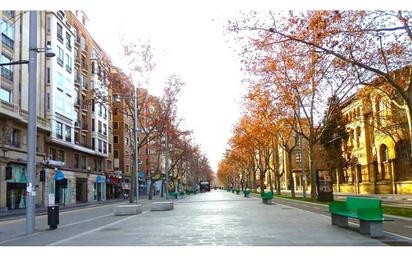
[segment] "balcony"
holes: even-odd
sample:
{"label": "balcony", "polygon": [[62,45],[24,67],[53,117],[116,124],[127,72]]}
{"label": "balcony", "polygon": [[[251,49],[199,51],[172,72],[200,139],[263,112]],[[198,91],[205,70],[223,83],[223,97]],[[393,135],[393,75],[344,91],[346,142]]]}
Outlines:
{"label": "balcony", "polygon": [[75,107],[78,106],[76,107],[80,106],[80,99],[78,98],[76,98],[74,104]]}
{"label": "balcony", "polygon": [[82,89],[87,90],[88,90],[88,84],[86,80],[83,80],[82,87]]}
{"label": "balcony", "polygon": [[79,47],[80,45],[80,37],[76,37],[76,38],[74,43],[76,47]]}
{"label": "balcony", "polygon": [[74,56],[74,63],[77,68],[81,67],[80,66],[80,59],[77,55],[76,53]]}
{"label": "balcony", "polygon": [[88,111],[88,107],[87,103],[83,103],[82,108],[83,111]]}
{"label": "balcony", "polygon": [[76,128],[80,128],[81,126],[81,125],[80,121],[75,121],[74,126]]}
{"label": "balcony", "polygon": [[2,35],[2,41],[5,45],[11,49],[14,49],[14,40],[8,37],[7,35],[3,34]]}
{"label": "balcony", "polygon": [[63,63],[64,63],[63,59],[59,57],[57,57],[57,62],[59,65],[63,67]]}
{"label": "balcony", "polygon": [[76,83],[79,87],[81,85],[81,81],[80,76],[76,76],[75,81],[75,85]]}
{"label": "balcony", "polygon": [[88,131],[88,124],[84,123],[83,122],[82,129],[84,131]]}
{"label": "balcony", "polygon": [[10,81],[13,81],[13,71],[12,71],[7,68],[3,66],[1,68],[1,76]]}

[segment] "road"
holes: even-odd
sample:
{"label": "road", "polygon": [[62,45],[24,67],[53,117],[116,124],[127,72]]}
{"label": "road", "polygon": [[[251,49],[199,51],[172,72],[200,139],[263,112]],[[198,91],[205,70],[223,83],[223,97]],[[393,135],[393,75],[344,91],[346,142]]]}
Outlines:
{"label": "road", "polygon": [[[262,204],[260,199],[252,197],[248,198],[223,191],[213,191],[208,193],[199,194],[180,199],[174,200],[175,206],[174,210],[162,212],[149,212],[150,201],[143,201],[144,210],[142,214],[131,216],[112,216],[114,204],[68,211],[60,215],[60,227],[55,230],[47,230],[46,216],[39,216],[36,220],[36,233],[28,236],[22,235],[24,228],[24,219],[19,219],[0,222],[0,246],[42,245],[49,246],[167,246],[218,245],[272,246],[276,245],[299,246],[369,246],[392,245],[412,245],[412,239],[395,235],[397,230],[390,228],[396,221],[384,225],[388,231],[382,239],[373,239],[358,232],[355,224],[351,224],[349,230],[330,225],[330,217],[325,211],[325,206],[313,205],[278,199],[271,205]],[[402,220],[407,224],[412,225],[412,221]]]}

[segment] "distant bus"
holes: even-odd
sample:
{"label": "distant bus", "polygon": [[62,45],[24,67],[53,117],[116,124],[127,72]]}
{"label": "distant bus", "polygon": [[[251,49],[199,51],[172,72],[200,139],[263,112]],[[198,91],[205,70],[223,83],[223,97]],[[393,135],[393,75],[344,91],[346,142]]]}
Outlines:
{"label": "distant bus", "polygon": [[209,192],[210,190],[210,181],[201,181],[199,182],[200,192]]}

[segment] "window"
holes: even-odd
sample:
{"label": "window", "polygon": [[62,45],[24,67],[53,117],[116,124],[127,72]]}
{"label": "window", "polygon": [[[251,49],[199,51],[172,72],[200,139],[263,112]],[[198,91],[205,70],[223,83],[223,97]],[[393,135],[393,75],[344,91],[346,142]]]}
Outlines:
{"label": "window", "polygon": [[0,100],[11,103],[12,101],[12,91],[8,89],[2,88],[0,88]]}
{"label": "window", "polygon": [[92,138],[92,148],[94,151],[95,147],[95,138]]}
{"label": "window", "polygon": [[62,44],[63,42],[63,28],[58,22],[57,24],[57,37]]}
{"label": "window", "polygon": [[60,139],[63,139],[63,127],[62,123],[56,121],[56,137]]}
{"label": "window", "polygon": [[102,104],[99,104],[99,113],[98,111],[99,116],[102,116]]}
{"label": "window", "polygon": [[61,66],[63,67],[64,62],[63,57],[64,59],[64,54],[63,49],[62,49],[58,46],[56,47],[58,48],[57,55],[57,63]]}
{"label": "window", "polygon": [[66,33],[66,48],[70,50],[72,49],[71,40],[71,35],[68,33]]}
{"label": "window", "polygon": [[357,147],[360,147],[360,141],[361,133],[361,129],[362,128],[358,127],[356,129],[356,139]]}
{"label": "window", "polygon": [[98,151],[101,152],[102,152],[102,140],[98,139]]}
{"label": "window", "polygon": [[105,153],[106,155],[107,151],[107,144],[105,141],[103,144],[103,153]]}
{"label": "window", "polygon": [[87,167],[87,157],[86,156],[82,156],[82,169],[86,169]]}
{"label": "window", "polygon": [[118,122],[113,122],[113,129],[118,129]]}
{"label": "window", "polygon": [[126,172],[129,173],[129,167],[130,166],[126,165]]}
{"label": "window", "polygon": [[108,148],[109,153],[112,153],[112,145],[110,144],[109,143]]}
{"label": "window", "polygon": [[3,15],[8,17],[9,18],[15,18],[15,13],[16,11],[9,10],[5,10],[1,13],[3,13]]}
{"label": "window", "polygon": [[10,145],[14,146],[15,147],[20,147],[21,137],[21,131],[18,129],[13,129],[10,139]]}
{"label": "window", "polygon": [[114,158],[119,158],[119,153],[117,149],[114,149]]}
{"label": "window", "polygon": [[101,133],[102,133],[102,123],[99,119],[98,124],[98,132]]}
{"label": "window", "polygon": [[97,159],[94,159],[94,165],[96,172],[98,169],[98,164]]}
{"label": "window", "polygon": [[106,168],[110,170],[112,169],[112,161],[111,160],[107,160],[106,163]]}
{"label": "window", "polygon": [[92,112],[96,111],[95,110],[95,101],[96,100],[92,99],[92,105],[91,103],[92,108]]}
{"label": "window", "polygon": [[125,144],[128,145],[129,143],[129,138],[127,137],[125,137]]}
{"label": "window", "polygon": [[92,131],[95,131],[95,119],[92,119]]}
{"label": "window", "polygon": [[47,93],[46,98],[46,103],[47,111],[50,111],[50,93]]}
{"label": "window", "polygon": [[301,154],[302,153],[298,152],[296,154],[296,163],[301,163]]}
{"label": "window", "polygon": [[107,135],[107,125],[105,124],[103,124],[103,134],[106,135]]}
{"label": "window", "polygon": [[59,150],[58,153],[57,160],[63,162],[64,162],[64,151],[63,150]]}
{"label": "window", "polygon": [[50,76],[51,78],[50,73],[50,67],[47,67],[46,70],[46,83],[49,84],[50,84]]}
{"label": "window", "polygon": [[68,54],[66,54],[66,66],[65,66],[67,71],[70,73],[72,72],[72,59],[70,55]]}
{"label": "window", "polygon": [[74,168],[79,168],[80,164],[80,156],[77,154],[75,154],[74,157]]}
{"label": "window", "polygon": [[67,125],[65,127],[65,133],[66,131],[65,136],[65,140],[69,142],[71,142],[71,127]]}
{"label": "window", "polygon": [[119,138],[116,134],[113,138],[113,143],[118,144],[119,142]]}
{"label": "window", "polygon": [[51,17],[47,17],[47,26],[46,24],[47,28],[47,34],[50,34],[51,32]]}
{"label": "window", "polygon": [[[13,81],[13,74],[12,67],[11,65],[7,65],[5,66],[1,66],[1,76],[10,81]],[[3,54],[0,57],[0,63],[9,63],[11,62],[11,58]]]}
{"label": "window", "polygon": [[107,109],[108,108],[104,107],[104,119],[107,119]]}
{"label": "window", "polygon": [[14,49],[15,30],[15,26],[13,24],[9,23],[2,19],[0,19],[0,28],[2,39],[2,43],[6,45],[8,47],[12,49]]}
{"label": "window", "polygon": [[49,159],[51,160],[55,160],[57,159],[56,150],[53,148],[49,148]]}

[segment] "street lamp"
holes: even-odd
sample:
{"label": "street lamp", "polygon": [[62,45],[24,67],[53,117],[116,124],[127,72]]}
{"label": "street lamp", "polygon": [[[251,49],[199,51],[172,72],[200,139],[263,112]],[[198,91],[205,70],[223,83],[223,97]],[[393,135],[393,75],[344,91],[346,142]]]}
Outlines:
{"label": "street lamp", "polygon": [[22,60],[5,63],[1,63],[0,66],[4,66],[24,64],[28,64],[29,80],[29,87],[28,92],[29,96],[28,101],[28,119],[27,142],[27,183],[26,188],[27,194],[26,217],[26,234],[30,234],[34,232],[35,226],[35,207],[36,185],[36,159],[37,129],[37,111],[36,107],[37,95],[37,53],[44,52],[46,57],[50,58],[55,56],[55,54],[49,46],[45,48],[37,48],[37,11],[30,11],[29,49],[29,60]]}
{"label": "street lamp", "polygon": [[134,109],[134,114],[133,116],[134,120],[133,124],[134,130],[134,167],[132,171],[132,178],[131,185],[130,189],[131,193],[129,197],[129,203],[133,203],[134,201],[134,192],[135,188],[134,184],[136,184],[136,203],[138,203],[139,195],[139,191],[138,174],[136,174],[138,171],[138,141],[139,137],[138,134],[139,130],[138,125],[138,88],[133,92],[133,96],[114,96],[113,98],[115,102],[119,102],[123,99],[133,99]]}

